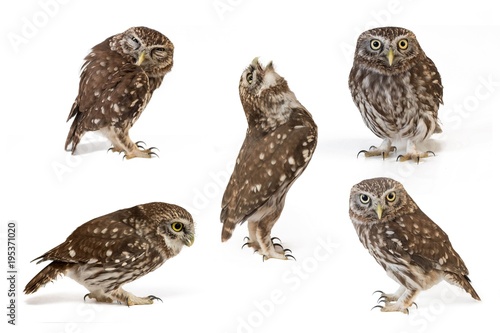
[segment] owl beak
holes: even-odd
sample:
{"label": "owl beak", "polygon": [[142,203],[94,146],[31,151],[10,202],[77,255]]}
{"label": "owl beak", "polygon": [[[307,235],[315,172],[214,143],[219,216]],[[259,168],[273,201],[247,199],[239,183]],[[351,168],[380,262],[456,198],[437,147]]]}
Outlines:
{"label": "owl beak", "polygon": [[392,49],[389,49],[389,52],[387,54],[387,58],[390,66],[392,66],[394,59],[394,53]]}
{"label": "owl beak", "polygon": [[146,51],[142,51],[139,56],[139,57],[136,62],[136,65],[139,66],[143,63],[145,59]]}
{"label": "owl beak", "polygon": [[194,241],[194,235],[188,235],[188,237],[184,240],[184,244],[189,247],[193,245]]}
{"label": "owl beak", "polygon": [[376,211],[377,215],[379,220],[381,220],[383,213],[383,208],[381,204],[377,204]]}

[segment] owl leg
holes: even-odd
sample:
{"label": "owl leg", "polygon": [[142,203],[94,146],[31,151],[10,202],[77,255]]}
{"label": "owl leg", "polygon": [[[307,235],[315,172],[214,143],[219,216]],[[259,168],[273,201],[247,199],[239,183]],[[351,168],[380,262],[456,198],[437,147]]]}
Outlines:
{"label": "owl leg", "polygon": [[415,142],[411,140],[407,140],[407,145],[406,154],[397,156],[397,161],[401,161],[401,162],[405,161],[412,160],[418,164],[422,158],[426,158],[430,156],[435,156],[435,153],[431,151],[421,152],[417,149]]}
{"label": "owl leg", "polygon": [[157,155],[153,150],[157,148],[153,147],[146,149],[142,146],[143,142],[134,143],[130,138],[128,134],[128,130],[124,131],[120,129],[115,127],[111,127],[110,130],[105,132],[106,135],[113,145],[114,146],[110,149],[114,152],[123,152],[126,159],[131,159],[136,157],[145,158],[150,158]]}
{"label": "owl leg", "polygon": [[365,157],[382,156],[383,158],[384,159],[390,155],[390,153],[391,153],[396,151],[396,147],[392,145],[392,141],[388,138],[386,138],[378,148],[374,146],[370,147],[371,148],[367,151],[368,150],[363,150],[359,151],[357,156],[359,157],[360,153],[364,153]]}

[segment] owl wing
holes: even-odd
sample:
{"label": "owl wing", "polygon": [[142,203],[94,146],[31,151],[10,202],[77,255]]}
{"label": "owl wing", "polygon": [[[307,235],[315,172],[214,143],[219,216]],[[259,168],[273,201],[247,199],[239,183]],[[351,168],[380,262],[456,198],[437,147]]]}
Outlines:
{"label": "owl wing", "polygon": [[88,56],[83,67],[80,82],[79,93],[70,113],[68,120],[77,115],[78,125],[87,131],[94,131],[114,124],[137,119],[150,98],[148,75],[139,67],[131,63],[123,63],[123,59],[100,61],[101,57],[95,56]]}
{"label": "owl wing", "polygon": [[149,242],[143,237],[139,236],[131,226],[117,219],[108,219],[101,217],[90,221],[77,228],[63,243],[42,255],[34,260],[40,259],[37,263],[48,260],[76,263],[101,264],[104,266],[121,264],[134,261],[142,257],[149,251],[157,251],[149,247]]}
{"label": "owl wing", "polygon": [[397,253],[402,253],[413,263],[421,267],[425,270],[435,269],[443,271],[448,271],[464,275],[468,275],[468,271],[464,263],[458,254],[453,248],[447,234],[443,230],[421,211],[419,209],[415,212],[404,216],[402,222],[406,227],[394,230],[395,234],[386,233],[388,248]]}
{"label": "owl wing", "polygon": [[263,135],[255,134],[250,130],[248,132],[237,159],[236,165],[223,197],[222,204],[221,220],[224,224],[228,223],[233,228],[238,223],[242,223],[260,207],[282,189],[290,186],[293,182],[303,171],[307,165],[315,149],[317,137],[317,129],[309,114],[302,109],[294,109],[291,119],[286,123]]}

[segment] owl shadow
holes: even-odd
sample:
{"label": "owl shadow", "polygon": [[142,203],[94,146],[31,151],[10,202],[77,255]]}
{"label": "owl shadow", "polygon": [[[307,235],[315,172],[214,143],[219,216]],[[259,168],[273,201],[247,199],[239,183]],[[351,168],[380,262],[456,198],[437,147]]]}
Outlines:
{"label": "owl shadow", "polygon": [[25,300],[25,303],[31,305],[42,305],[55,304],[72,303],[83,302],[83,297],[81,294],[71,293],[55,293],[53,294],[41,295],[31,296]]}
{"label": "owl shadow", "polygon": [[100,151],[105,151],[110,150],[111,146],[110,142],[106,141],[94,141],[96,142],[92,142],[80,143],[77,147],[74,155],[79,156],[80,156]]}

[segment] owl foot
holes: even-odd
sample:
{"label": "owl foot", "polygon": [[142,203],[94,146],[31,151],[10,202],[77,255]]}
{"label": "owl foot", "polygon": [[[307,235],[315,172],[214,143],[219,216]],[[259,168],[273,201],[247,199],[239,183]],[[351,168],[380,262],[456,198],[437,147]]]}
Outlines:
{"label": "owl foot", "polygon": [[383,146],[376,148],[378,147],[372,146],[368,149],[370,150],[362,150],[358,152],[357,157],[363,152],[365,157],[382,156],[383,160],[384,159],[389,156],[392,152],[397,152],[397,147],[388,145],[390,146],[381,145]]}
{"label": "owl foot", "polygon": [[[414,296],[415,298],[418,292],[414,290],[407,289],[404,287],[400,287],[395,293],[391,294],[387,294],[379,290],[376,291],[372,294],[379,293],[381,294],[377,301],[377,305],[371,309],[378,308],[383,312],[401,312],[409,315],[409,308],[414,305],[418,308],[417,304],[413,302]],[[384,306],[380,305],[380,303],[384,303]]]}
{"label": "owl foot", "polygon": [[436,156],[434,152],[430,151],[425,151],[427,152],[414,152],[408,153],[404,155],[399,155],[396,160],[402,162],[410,160],[412,160],[418,164],[419,164],[421,158],[426,158],[432,155],[432,156]]}
{"label": "owl foot", "polygon": [[152,304],[156,300],[163,302],[161,299],[153,295],[150,295],[146,297],[138,297],[133,295],[129,293],[129,296],[126,301],[127,306],[140,305],[147,305]]}

